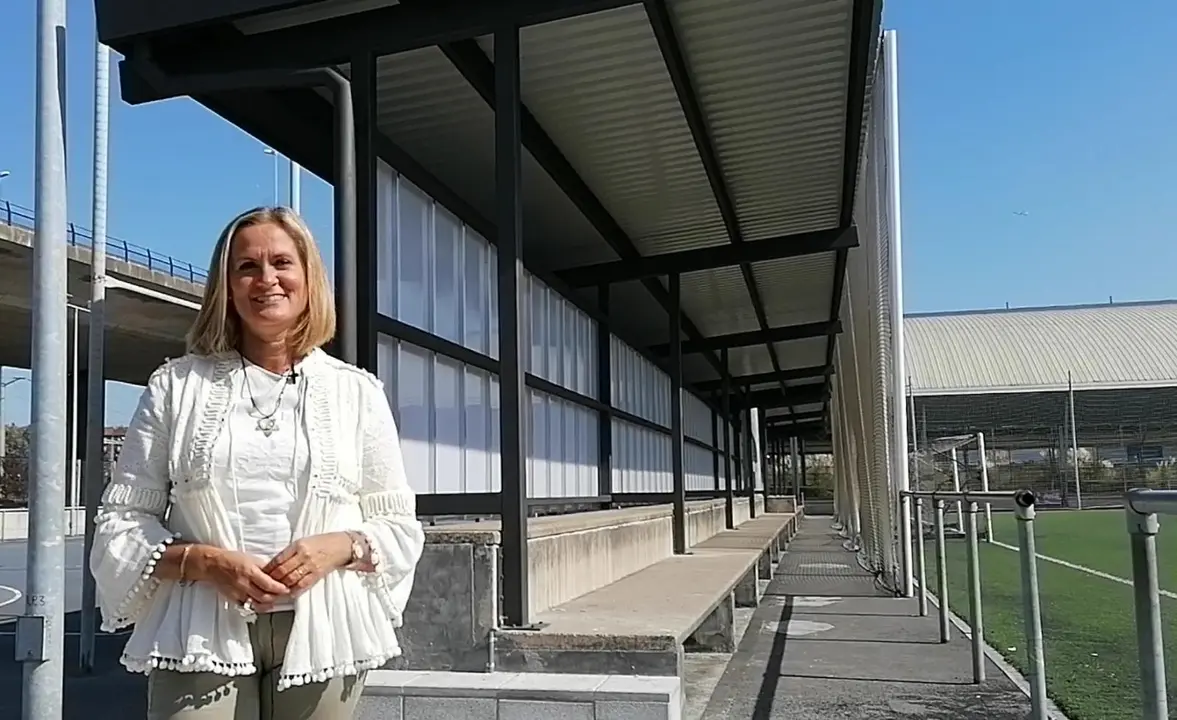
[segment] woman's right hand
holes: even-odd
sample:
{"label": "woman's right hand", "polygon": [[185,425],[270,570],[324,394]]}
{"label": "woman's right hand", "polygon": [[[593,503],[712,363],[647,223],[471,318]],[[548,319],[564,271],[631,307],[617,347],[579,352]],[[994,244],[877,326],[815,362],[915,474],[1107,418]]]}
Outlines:
{"label": "woman's right hand", "polygon": [[265,611],[278,599],[289,594],[288,588],[262,571],[262,564],[250,556],[239,551],[208,548],[202,555],[196,579],[211,583],[221,595],[239,604],[250,601],[256,610]]}

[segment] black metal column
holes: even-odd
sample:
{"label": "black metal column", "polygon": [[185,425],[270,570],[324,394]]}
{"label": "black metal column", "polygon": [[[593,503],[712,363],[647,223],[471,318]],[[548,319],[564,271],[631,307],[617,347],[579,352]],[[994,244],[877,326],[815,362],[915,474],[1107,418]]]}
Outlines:
{"label": "black metal column", "polygon": [[719,425],[718,414],[712,407],[711,414],[711,438],[713,462],[713,476],[714,490],[717,492],[721,490],[720,469],[720,464]]}
{"label": "black metal column", "polygon": [[723,452],[725,504],[725,522],[727,530],[735,527],[734,518],[734,495],[732,471],[731,407],[731,378],[728,366],[728,351],[725,347],[721,352],[722,377],[721,402],[721,411],[723,427]]}
{"label": "black metal column", "polygon": [[524,433],[527,407],[525,377],[522,361],[521,306],[520,294],[523,287],[521,208],[521,171],[519,27],[511,26],[494,32],[496,199],[500,352],[501,524],[503,624],[509,627],[529,626],[526,459]]}
{"label": "black metal column", "polygon": [[347,321],[354,329],[353,340],[355,351],[351,361],[373,373],[377,372],[377,333],[376,328],[378,285],[378,266],[377,259],[378,225],[377,162],[376,139],[378,135],[377,112],[376,57],[368,51],[354,56],[351,63],[351,80],[354,115],[355,189],[355,263],[353,267],[355,295],[354,305],[348,308],[353,315]]}
{"label": "black metal column", "polygon": [[797,495],[798,500],[804,500],[804,489],[807,485],[807,467],[805,446],[805,442],[803,438],[798,438],[798,450],[800,470],[799,477],[799,485]]}
{"label": "black metal column", "polygon": [[754,519],[756,515],[755,502],[755,488],[756,484],[753,469],[753,459],[754,449],[753,438],[752,409],[749,405],[745,404],[742,415],[743,434],[742,457],[745,473],[745,490],[749,503],[749,517]]}
{"label": "black metal column", "polygon": [[769,495],[769,459],[770,455],[768,445],[767,418],[764,410],[762,409],[759,415],[759,444],[761,467],[762,488],[761,489],[762,494],[765,499],[765,507],[767,512],[767,499]]}
{"label": "black metal column", "polygon": [[335,273],[337,320],[336,348],[340,358],[349,363],[358,363],[357,312],[359,288],[358,282],[360,257],[357,244],[356,126],[352,88],[350,82],[339,82],[334,89],[335,114],[334,141],[335,180],[334,189]]}
{"label": "black metal column", "polygon": [[685,505],[684,439],[682,403],[683,370],[682,355],[681,283],[679,274],[671,274],[669,278],[670,306],[669,315],[671,399],[670,405],[671,415],[672,465],[673,487],[673,547],[675,555],[687,553]]}
{"label": "black metal column", "polygon": [[603,404],[598,416],[598,495],[604,497],[612,495],[612,457],[613,453],[612,440],[612,407],[613,403],[611,389],[611,333],[608,320],[610,308],[610,285],[604,284],[598,287],[598,305],[602,319],[597,324],[597,366],[598,400]]}

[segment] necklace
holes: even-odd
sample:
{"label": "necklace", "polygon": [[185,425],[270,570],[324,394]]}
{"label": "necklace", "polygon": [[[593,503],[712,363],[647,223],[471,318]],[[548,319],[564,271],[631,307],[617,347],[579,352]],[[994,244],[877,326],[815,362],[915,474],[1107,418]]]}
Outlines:
{"label": "necklace", "polygon": [[286,380],[280,383],[280,388],[277,399],[272,410],[267,413],[260,408],[253,392],[246,366],[244,356],[241,356],[241,362],[245,384],[253,409],[259,416],[255,425],[255,429],[261,432],[268,438],[278,430],[278,423],[275,416],[280,407],[287,386],[291,384],[294,377],[293,373],[283,374],[288,376]]}

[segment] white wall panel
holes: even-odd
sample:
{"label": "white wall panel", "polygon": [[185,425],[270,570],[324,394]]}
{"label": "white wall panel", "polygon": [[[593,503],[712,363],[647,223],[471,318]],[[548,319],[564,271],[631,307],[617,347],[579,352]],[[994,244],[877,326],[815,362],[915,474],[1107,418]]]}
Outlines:
{"label": "white wall panel", "polygon": [[669,435],[619,419],[613,418],[613,492],[638,493],[670,492],[673,488],[671,461],[671,441]]}
{"label": "white wall panel", "polygon": [[598,449],[597,415],[594,411],[533,389],[529,393],[531,413],[528,437],[528,492],[530,497],[543,498],[576,497],[597,497]]}
{"label": "white wall panel", "polygon": [[664,427],[670,427],[670,379],[666,374],[618,338],[611,336],[612,388],[612,402],[615,407]]}
{"label": "white wall panel", "polygon": [[684,417],[684,431],[685,435],[710,445],[712,441],[712,410],[700,399],[685,389],[682,394],[682,402]]}
{"label": "white wall panel", "polygon": [[580,394],[595,398],[597,391],[597,359],[595,322],[584,313],[534,276],[527,273],[524,284],[527,297],[524,327],[524,344],[530,347],[530,352],[524,354],[525,369],[532,374]]}
{"label": "white wall panel", "polygon": [[698,490],[715,490],[715,484],[713,460],[713,453],[709,450],[694,445],[686,444],[685,449],[684,467],[685,475],[685,486],[687,491]]}

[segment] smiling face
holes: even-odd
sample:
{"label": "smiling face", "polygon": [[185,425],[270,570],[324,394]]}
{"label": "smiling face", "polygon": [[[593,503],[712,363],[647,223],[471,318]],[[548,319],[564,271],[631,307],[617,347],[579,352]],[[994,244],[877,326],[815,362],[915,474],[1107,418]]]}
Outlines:
{"label": "smiling face", "polygon": [[240,319],[243,333],[255,336],[258,340],[272,341],[280,339],[294,327],[308,307],[307,273],[296,243],[280,225],[267,222],[239,229],[231,244],[227,278],[230,299]]}

